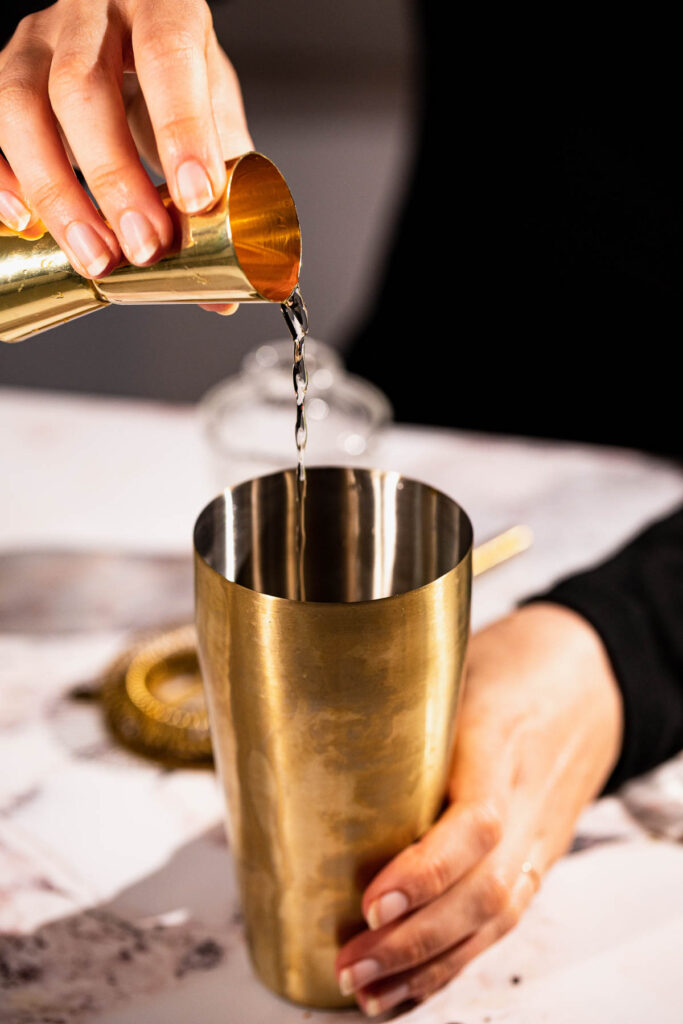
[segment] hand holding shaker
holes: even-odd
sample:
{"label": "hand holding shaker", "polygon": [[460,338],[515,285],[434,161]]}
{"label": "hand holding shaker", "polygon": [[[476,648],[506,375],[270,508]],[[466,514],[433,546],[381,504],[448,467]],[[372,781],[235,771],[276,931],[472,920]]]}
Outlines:
{"label": "hand holding shaker", "polygon": [[95,281],[79,276],[49,233],[31,238],[0,225],[0,341],[20,341],[32,335],[110,304],[166,303],[281,302],[289,298],[298,282],[301,258],[301,238],[296,209],[286,181],[273,163],[262,155],[251,152],[227,162],[227,189],[217,204],[207,212],[189,215],[176,209],[164,184],[157,189],[174,222],[175,238],[171,251],[154,265],[140,268],[123,261],[110,274]]}
{"label": "hand holding shaker", "polygon": [[[472,530],[468,517],[456,503],[435,489],[395,473],[352,468],[308,468],[301,532],[296,470],[283,471],[229,488],[202,511],[195,526],[196,613],[199,655],[209,708],[213,747],[227,802],[229,836],[239,878],[249,946],[256,971],[270,988],[296,1002],[323,1008],[350,1005],[354,998],[341,997],[333,965],[340,946],[363,926],[360,895],[372,877],[393,856],[425,832],[439,812],[445,795],[461,676],[469,629]],[[298,600],[302,575],[306,600]]]}

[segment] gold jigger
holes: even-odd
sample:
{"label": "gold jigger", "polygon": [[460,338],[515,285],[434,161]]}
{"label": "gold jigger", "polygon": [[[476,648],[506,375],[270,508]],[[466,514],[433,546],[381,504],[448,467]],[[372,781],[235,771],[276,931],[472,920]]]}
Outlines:
{"label": "gold jigger", "polygon": [[107,276],[94,281],[79,276],[50,234],[29,238],[0,225],[0,341],[15,342],[110,304],[283,301],[290,296],[298,281],[301,258],[301,237],[296,209],[286,181],[272,162],[259,153],[250,153],[226,162],[228,181],[225,193],[209,212],[189,215],[180,212],[171,201],[166,185],[158,186],[159,193],[172,218],[176,235],[172,249],[162,260],[148,267],[137,267],[124,261]]}
{"label": "gold jigger", "polygon": [[303,573],[307,600],[298,602],[299,572],[297,483],[295,470],[268,475],[225,491],[200,513],[194,532],[198,649],[209,709],[214,753],[227,800],[229,836],[239,877],[249,945],[256,971],[270,988],[296,1002],[319,1007],[350,1006],[354,999],[341,997],[333,966],[339,946],[363,926],[360,895],[372,877],[388,860],[426,831],[438,814],[445,796],[460,682],[469,630],[472,528],[466,513],[442,492],[395,473],[346,468],[312,468],[307,471]]}

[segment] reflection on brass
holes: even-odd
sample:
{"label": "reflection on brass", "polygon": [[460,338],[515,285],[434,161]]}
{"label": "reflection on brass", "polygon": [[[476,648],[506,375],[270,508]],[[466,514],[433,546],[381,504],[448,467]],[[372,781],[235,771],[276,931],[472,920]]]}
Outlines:
{"label": "reflection on brass", "polygon": [[515,556],[527,550],[533,544],[533,533],[529,526],[522,525],[516,525],[474,548],[472,562],[473,576],[476,577]]}
{"label": "reflection on brass", "polygon": [[185,626],[149,641],[141,642],[123,654],[109,667],[103,679],[101,695],[108,723],[117,737],[136,751],[167,762],[182,764],[211,762],[211,743],[201,677],[197,660],[194,626]]}
{"label": "reflection on brass", "polygon": [[285,180],[272,162],[261,154],[250,153],[226,162],[228,181],[226,191],[217,204],[207,213],[187,215],[175,208],[164,185],[157,189],[174,223],[175,237],[172,249],[162,260],[148,267],[136,267],[124,261],[108,275],[94,282],[78,275],[52,237],[44,231],[36,240],[0,225],[0,341],[20,341],[36,333],[110,304],[282,301],[289,297],[298,281],[301,257],[301,237],[295,205]]}
{"label": "reflection on brass", "polygon": [[[197,660],[194,626],[154,635],[124,653],[105,673],[105,701],[114,732],[148,754],[163,760],[211,762],[211,748],[205,700]],[[532,541],[529,527],[517,526],[474,548],[472,554],[473,576],[477,576],[528,547]],[[128,566],[126,572],[129,577],[132,569]]]}
{"label": "reflection on brass", "polygon": [[[145,743],[145,752],[165,760],[209,759],[211,751],[205,702],[197,662],[193,627],[153,635],[147,641],[126,652],[107,672],[107,679],[115,679],[115,686],[106,690],[117,734],[130,734],[151,737],[153,742]],[[533,540],[530,527],[516,526],[474,548],[472,554],[473,576],[477,576],[528,548]],[[131,574],[131,566],[126,568],[126,580]],[[164,729],[166,725],[174,726],[169,732]]]}
{"label": "reflection on brass", "polygon": [[340,945],[362,926],[361,892],[379,868],[431,826],[444,800],[469,623],[472,531],[468,517],[456,503],[434,489],[391,472],[340,468],[311,468],[307,471],[305,582],[307,602],[293,600],[297,583],[297,523],[295,470],[281,472],[228,489],[201,512],[195,528],[196,613],[199,655],[210,713],[214,752],[228,803],[228,829],[239,876],[249,944],[256,970],[267,985],[296,1002],[327,1007],[350,1005],[354,1000],[340,996],[333,963]]}

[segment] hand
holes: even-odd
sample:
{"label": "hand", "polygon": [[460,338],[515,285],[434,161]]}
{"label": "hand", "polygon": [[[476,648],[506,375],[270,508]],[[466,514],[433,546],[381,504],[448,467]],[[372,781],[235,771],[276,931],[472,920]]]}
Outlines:
{"label": "hand", "polygon": [[516,612],[472,637],[449,790],[449,807],[425,837],[402,852],[375,877],[363,896],[363,913],[371,928],[354,937],[338,954],[337,970],[343,992],[354,991],[363,1009],[372,1017],[408,999],[420,1000],[444,985],[470,961],[514,926],[534,895],[544,871],[568,848],[580,809],[600,792],[619,753],[622,727],[621,698],[602,642],[586,620],[563,607],[538,603]]}
{"label": "hand", "polygon": [[[141,266],[156,262],[171,245],[173,234],[172,222],[138,156],[165,175],[172,198],[180,209],[191,214],[211,207],[226,184],[224,160],[253,148],[246,124],[238,80],[213,31],[210,12],[204,0],[62,0],[22,20],[0,56],[0,150],[0,220],[18,232],[40,218],[82,276],[103,277],[120,261],[122,248],[128,261]],[[107,224],[75,176],[70,160],[78,164]]]}

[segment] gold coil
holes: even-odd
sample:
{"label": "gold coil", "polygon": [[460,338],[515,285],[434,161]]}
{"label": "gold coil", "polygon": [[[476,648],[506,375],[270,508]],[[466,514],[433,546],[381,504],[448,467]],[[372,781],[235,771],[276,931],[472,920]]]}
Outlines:
{"label": "gold coil", "polygon": [[135,645],[115,660],[104,675],[101,696],[107,721],[114,734],[127,746],[138,752],[165,762],[184,764],[212,762],[212,756],[208,719],[197,658],[194,626],[184,626],[180,628]]}

